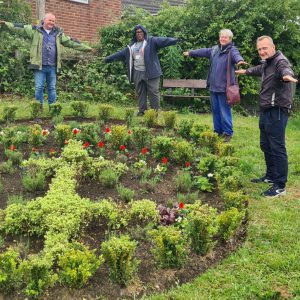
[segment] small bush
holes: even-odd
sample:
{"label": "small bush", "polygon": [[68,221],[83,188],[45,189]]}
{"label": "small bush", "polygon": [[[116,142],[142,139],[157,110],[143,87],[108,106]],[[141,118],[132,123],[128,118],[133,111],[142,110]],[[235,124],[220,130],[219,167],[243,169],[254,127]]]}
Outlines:
{"label": "small bush", "polygon": [[187,162],[191,162],[194,160],[194,156],[195,150],[192,144],[186,141],[180,141],[174,143],[174,147],[173,156],[175,160],[179,163],[183,164],[183,165]]}
{"label": "small bush", "polygon": [[137,246],[137,241],[131,241],[128,236],[121,236],[120,238],[114,237],[111,238],[107,241],[102,243],[101,248],[105,261],[108,265],[109,269],[109,274],[112,281],[121,284],[126,284],[132,279],[136,272],[138,264],[138,261],[133,258],[134,253]]}
{"label": "small bush", "polygon": [[62,105],[58,102],[54,102],[56,103],[50,104],[49,109],[50,116],[53,118],[58,117],[61,115],[62,107]]}
{"label": "small bush", "polygon": [[159,213],[157,209],[156,204],[155,202],[147,199],[143,199],[145,200],[134,201],[131,203],[130,216],[134,219],[140,221],[144,224],[145,222],[148,223],[152,223],[157,224],[159,221]]}
{"label": "small bush", "polygon": [[119,195],[121,199],[127,203],[130,201],[134,199],[135,195],[135,191],[125,187],[121,184],[120,183],[117,187],[117,190]]}
{"label": "small bush", "polygon": [[88,103],[83,101],[74,101],[72,102],[71,103],[71,107],[73,110],[74,116],[80,117],[83,118],[87,116],[88,110]]}
{"label": "small bush", "polygon": [[7,149],[6,148],[5,153],[6,157],[11,161],[14,166],[19,166],[21,163],[23,159],[23,157],[22,153],[18,151],[15,151]]}
{"label": "small bush", "polygon": [[30,114],[33,119],[37,118],[37,117],[41,111],[41,105],[38,101],[34,100],[32,101],[31,101],[29,105],[30,113]]}
{"label": "small bush", "polygon": [[190,134],[190,136],[195,143],[199,144],[199,141],[201,137],[201,134],[209,129],[210,128],[206,125],[203,125],[196,123],[194,124],[193,125]]}
{"label": "small bush", "polygon": [[191,137],[190,136],[194,121],[192,120],[180,120],[177,131],[180,136],[187,139]]}
{"label": "small bush", "polygon": [[112,116],[114,109],[112,105],[104,104],[100,104],[99,107],[99,115],[98,113],[99,120],[103,122],[104,124],[108,122],[108,121]]}
{"label": "small bush", "polygon": [[128,129],[132,124],[134,113],[134,109],[130,108],[127,108],[125,111],[125,121]]}
{"label": "small bush", "polygon": [[123,125],[115,125],[111,127],[111,133],[109,136],[109,141],[113,149],[114,149],[118,150],[121,145],[127,145],[130,139],[130,135],[128,133],[127,127]]}
{"label": "small bush", "polygon": [[152,135],[149,129],[144,127],[136,127],[134,128],[133,129],[133,141],[139,151],[143,148],[147,148],[149,147],[151,143]]}
{"label": "small bush", "polygon": [[9,160],[6,162],[0,163],[0,174],[13,174],[15,170],[13,166],[13,164],[11,160]]}
{"label": "small bush", "polygon": [[189,192],[193,186],[193,181],[190,172],[181,170],[179,171],[178,171],[175,178],[175,182],[176,190],[180,192]]}
{"label": "small bush", "polygon": [[84,286],[88,281],[95,273],[103,261],[102,255],[98,259],[95,254],[95,250],[92,251],[82,244],[76,242],[71,244],[69,248],[58,258],[58,266],[60,270],[59,273],[59,277],[62,283],[66,284],[71,287],[76,288],[80,288]]}
{"label": "small bush", "polygon": [[169,158],[170,157],[174,147],[174,142],[172,138],[164,136],[158,136],[154,138],[152,144],[152,150],[155,158],[160,159],[164,158],[162,157],[166,157]]}
{"label": "small bush", "polygon": [[216,133],[208,131],[205,131],[201,133],[198,141],[201,147],[209,149],[210,152],[214,154],[217,152],[217,147],[219,139],[218,135]]}
{"label": "small bush", "polygon": [[244,192],[240,191],[232,192],[228,191],[223,193],[222,197],[224,201],[225,207],[227,209],[234,207],[240,210],[244,209],[247,200],[247,196],[242,193]]}
{"label": "small bush", "polygon": [[229,143],[220,142],[218,143],[217,144],[217,152],[218,156],[222,157],[225,156],[232,156],[234,153],[234,149],[233,145]]}
{"label": "small bush", "polygon": [[180,203],[180,202],[188,204],[194,204],[196,200],[199,200],[199,193],[200,192],[196,191],[192,193],[181,194],[183,193],[178,193],[177,196],[177,202]]}
{"label": "small bush", "polygon": [[[28,142],[31,147],[37,148],[41,146],[46,139],[46,135],[43,135],[43,131],[42,127],[38,124],[34,124],[28,128]],[[47,132],[46,130],[45,132]]]}
{"label": "small bush", "polygon": [[14,122],[16,118],[16,116],[17,106],[13,105],[8,105],[3,108],[3,112],[2,116],[4,121],[8,123],[10,122]]}
{"label": "small bush", "polygon": [[201,173],[202,175],[206,176],[210,173],[213,174],[216,172],[218,165],[217,166],[218,158],[214,155],[209,155],[205,157],[203,157],[201,158],[199,163],[197,164],[197,168]]}
{"label": "small bush", "polygon": [[67,141],[71,138],[72,134],[71,128],[69,125],[65,124],[58,124],[55,129],[55,139],[59,146],[59,147],[63,147]]}
{"label": "small bush", "polygon": [[149,231],[149,235],[154,246],[151,250],[157,263],[163,268],[178,268],[182,266],[186,261],[188,253],[186,246],[186,240],[184,235],[178,228],[171,226],[159,226],[158,229]]}
{"label": "small bush", "polygon": [[119,179],[119,176],[114,170],[108,169],[104,170],[103,170],[99,176],[99,180],[102,185],[108,188],[112,188],[115,187]]}
{"label": "small bush", "polygon": [[204,192],[212,192],[214,188],[214,186],[209,180],[209,178],[201,176],[195,176],[195,184],[199,189],[200,190]]}
{"label": "small bush", "polygon": [[153,109],[148,109],[150,110],[146,110],[144,116],[144,121],[146,126],[149,127],[154,127],[157,123],[158,116],[158,112],[157,111]]}
{"label": "small bush", "polygon": [[163,113],[164,120],[166,128],[169,129],[174,129],[176,121],[176,112],[174,111],[167,111]]}
{"label": "small bush", "polygon": [[29,192],[41,191],[45,189],[46,183],[45,175],[43,173],[39,172],[40,173],[30,174],[25,174],[22,179],[22,182],[25,190]]}
{"label": "small bush", "polygon": [[234,207],[224,212],[223,212],[217,217],[217,221],[219,226],[219,234],[222,240],[226,241],[230,239],[236,232],[240,226],[245,215],[245,211],[238,211],[238,209]]}

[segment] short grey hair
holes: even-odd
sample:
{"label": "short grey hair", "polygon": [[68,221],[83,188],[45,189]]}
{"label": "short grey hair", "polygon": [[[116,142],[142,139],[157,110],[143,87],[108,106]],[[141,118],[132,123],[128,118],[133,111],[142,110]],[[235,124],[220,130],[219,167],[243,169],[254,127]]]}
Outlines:
{"label": "short grey hair", "polygon": [[270,45],[274,45],[273,39],[269,36],[265,35],[258,37],[256,42],[258,42],[265,39],[270,40],[268,41],[272,44]]}
{"label": "short grey hair", "polygon": [[229,29],[222,29],[221,31],[220,29],[219,36],[223,35],[228,36],[232,41],[233,35],[233,34],[231,30]]}

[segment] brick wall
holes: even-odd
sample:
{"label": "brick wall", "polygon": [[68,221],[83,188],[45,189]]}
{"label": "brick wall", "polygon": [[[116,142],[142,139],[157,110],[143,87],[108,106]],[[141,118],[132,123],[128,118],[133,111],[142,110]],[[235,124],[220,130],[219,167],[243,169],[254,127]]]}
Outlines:
{"label": "brick wall", "polygon": [[[63,28],[66,34],[83,41],[88,41],[92,42],[97,40],[99,37],[97,33],[98,28],[117,22],[120,18],[121,14],[121,0],[89,0],[87,4],[79,3],[68,0],[46,0],[46,13],[51,12],[56,16],[57,24],[59,27]],[[36,0],[30,0],[32,7],[32,11],[33,19],[36,20]]]}

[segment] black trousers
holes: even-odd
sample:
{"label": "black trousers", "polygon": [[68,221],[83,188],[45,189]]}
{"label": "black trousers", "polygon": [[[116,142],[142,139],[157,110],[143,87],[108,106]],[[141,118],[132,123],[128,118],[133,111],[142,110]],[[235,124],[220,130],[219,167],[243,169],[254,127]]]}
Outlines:
{"label": "black trousers", "polygon": [[274,107],[263,111],[260,114],[259,124],[260,132],[260,149],[264,152],[266,167],[266,176],[271,179],[280,188],[285,188],[287,180],[288,172],[288,160],[285,143],[285,131],[288,120],[288,114],[284,111],[278,107]]}

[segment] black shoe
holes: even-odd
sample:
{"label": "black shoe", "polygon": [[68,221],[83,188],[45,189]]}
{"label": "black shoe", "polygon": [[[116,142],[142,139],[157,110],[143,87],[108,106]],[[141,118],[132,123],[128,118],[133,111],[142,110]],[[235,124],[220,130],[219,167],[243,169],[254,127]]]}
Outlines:
{"label": "black shoe", "polygon": [[224,134],[224,142],[226,143],[231,142],[229,141],[233,138],[231,137],[233,136],[229,135]]}
{"label": "black shoe", "polygon": [[137,116],[143,116],[144,114],[144,112],[140,111],[137,113]]}
{"label": "black shoe", "polygon": [[286,195],[286,189],[284,188],[280,188],[276,185],[274,185],[267,190],[261,194],[263,196],[272,198]]}
{"label": "black shoe", "polygon": [[273,180],[265,176],[264,176],[260,178],[257,178],[251,179],[251,182],[254,183],[263,183],[261,182],[265,183],[268,183],[273,184]]}

